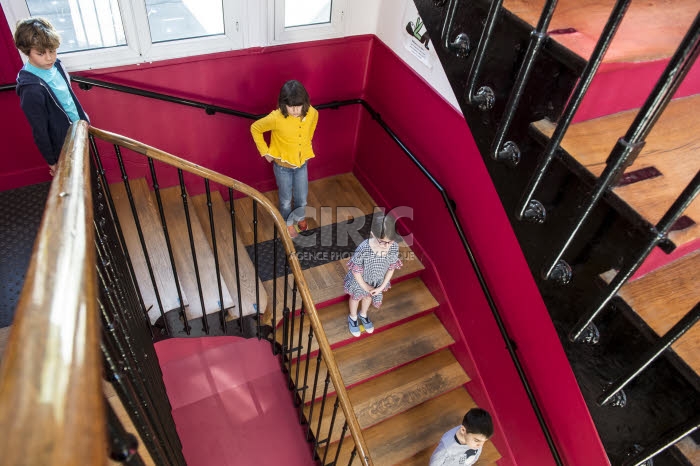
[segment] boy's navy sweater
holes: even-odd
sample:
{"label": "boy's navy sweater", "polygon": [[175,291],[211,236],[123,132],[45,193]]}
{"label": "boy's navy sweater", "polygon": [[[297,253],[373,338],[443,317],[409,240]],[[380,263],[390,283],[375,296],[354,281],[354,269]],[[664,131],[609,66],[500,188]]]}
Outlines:
{"label": "boy's navy sweater", "polygon": [[[23,69],[18,72],[16,91],[20,99],[20,104],[30,124],[35,142],[39,150],[49,165],[54,165],[58,159],[71,121],[48,84],[34,74]],[[73,91],[67,73],[57,58],[55,65],[61,76],[65,79],[81,120],[89,120]]]}

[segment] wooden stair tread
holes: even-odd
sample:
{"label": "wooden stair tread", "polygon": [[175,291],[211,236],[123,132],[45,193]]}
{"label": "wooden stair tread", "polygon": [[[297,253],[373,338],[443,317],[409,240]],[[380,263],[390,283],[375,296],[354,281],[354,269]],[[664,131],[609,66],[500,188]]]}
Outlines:
{"label": "wooden stair tread", "polygon": [[[404,463],[419,454],[425,455],[424,451],[435,447],[444,433],[460,424],[465,412],[477,406],[464,388],[458,388],[441,396],[434,398],[363,431],[363,435],[374,464],[381,465],[412,464]],[[501,457],[492,442],[486,442],[478,464],[489,464],[495,462]],[[337,464],[347,464],[352,450],[354,446],[353,442],[343,442]],[[337,445],[333,443],[330,447],[330,454],[335,454]]]}
{"label": "wooden stair tread", "polygon": [[[436,307],[438,303],[426,287],[420,278],[412,278],[392,286],[380,310],[372,308],[369,315],[377,329]],[[347,325],[348,305],[346,300],[339,303],[317,310],[325,333],[331,345],[352,338],[348,331]],[[283,326],[277,326],[277,342],[283,341]],[[301,335],[308,335],[309,326],[308,319],[305,319]],[[315,351],[319,348],[314,338],[311,351]]]}
{"label": "wooden stair tread", "polygon": [[[347,273],[347,258],[304,270],[303,273],[315,304],[319,304],[345,296],[343,285],[344,278]],[[414,274],[424,269],[423,265],[405,244],[401,243],[399,253],[403,263],[403,268],[395,270],[392,280],[392,287],[396,286],[396,282],[403,277]],[[277,294],[278,316],[284,299],[284,277],[277,277]],[[262,283],[269,296],[273,297],[273,279]],[[288,280],[288,305],[291,309],[292,287],[292,279],[291,274]],[[393,290],[388,290],[387,295],[387,301],[392,296]],[[300,309],[299,297],[297,297],[295,309]],[[269,299],[268,303],[272,304],[272,299]]]}
{"label": "wooden stair tread", "polygon": [[[627,12],[604,59],[604,63],[615,62],[638,62],[664,59],[672,56],[692,22],[698,8],[697,0],[675,0],[671,2],[631,2]],[[550,37],[584,59],[589,58],[611,12],[614,2],[595,0],[559,0],[548,31],[574,28],[577,32],[569,34],[555,34]],[[504,7],[534,27],[537,23],[546,0],[504,0]]]}
{"label": "wooden stair tread", "polygon": [[[172,243],[179,246],[173,248],[178,276],[183,286],[185,294],[190,297],[188,306],[186,310],[188,320],[202,318],[203,312],[195,271],[180,187],[174,186],[160,191],[167,224]],[[209,314],[220,311],[218,282],[213,254],[203,229],[189,201],[188,208],[192,232],[194,241],[205,312]],[[233,308],[234,303],[223,278],[220,276],[224,309]]]}
{"label": "wooden stair tread", "polygon": [[[230,310],[227,319],[235,319],[239,318],[237,289],[238,285],[234,256],[233,238],[231,227],[230,213],[218,190],[211,193],[212,213],[216,232],[218,255],[220,270],[230,294],[235,304],[235,308]],[[263,313],[267,306],[267,294],[262,285],[262,281],[256,276],[255,268],[237,232],[238,265],[240,273],[242,315],[245,316],[257,313],[256,299],[255,280],[258,280],[260,308]],[[202,194],[191,198],[192,202],[209,245],[213,248],[210,222],[206,194]]]}
{"label": "wooden stair tread", "polygon": [[[428,400],[466,384],[470,379],[448,349],[444,349],[349,389],[348,394],[361,428],[365,429]],[[321,424],[320,432],[327,433],[333,416],[332,407],[336,400],[336,395],[328,397]],[[343,412],[339,410],[335,419],[331,442],[339,440],[345,418]],[[319,404],[315,403],[312,425],[317,428],[318,422]],[[308,419],[311,404],[307,404],[304,409]],[[317,391],[322,394],[322,380],[320,380]],[[345,434],[350,435],[349,431]]]}
{"label": "wooden stair tread", "polygon": [[[164,312],[180,308],[180,304],[167,246],[156,204],[145,178],[129,180],[132,194],[145,240],[147,249]],[[152,282],[148,270],[124,184],[120,182],[110,185],[110,189],[119,221],[126,243],[140,291],[151,322],[154,323],[161,316]],[[188,305],[187,297],[180,286],[184,306]]]}
{"label": "wooden stair tread", "polygon": [[[700,288],[697,281],[698,271],[700,267],[700,250],[680,258],[633,281],[625,284],[618,293],[658,335],[662,336],[689,311],[696,303],[700,302]],[[700,326],[696,325],[671,346],[674,350],[696,373],[700,374]]]}
{"label": "wooden stair tread", "polygon": [[[614,192],[650,223],[656,224],[700,168],[700,133],[696,124],[700,120],[700,95],[672,100],[646,139],[646,144],[633,164],[627,168],[626,173],[648,167],[655,167],[663,175],[614,188]],[[605,161],[619,138],[624,136],[639,110],[632,110],[577,123],[571,125],[561,145],[567,152],[596,176],[600,175],[605,167]],[[683,230],[671,232],[670,238],[679,245],[700,237],[700,199],[695,199],[683,214],[694,220],[696,224]],[[547,119],[533,123],[533,127],[546,137],[550,137],[556,125]]]}
{"label": "wooden stair tread", "polygon": [[[455,342],[433,313],[381,332],[381,338],[374,335],[361,339],[332,351],[346,387],[350,386],[427,355],[450,345]],[[310,358],[308,372],[309,380],[313,380],[317,362],[316,358]],[[319,380],[325,380],[326,372],[326,364],[322,362],[319,371]],[[306,365],[305,360],[301,362],[299,383],[303,384],[303,375]],[[307,390],[303,394],[305,402],[310,401],[311,390]],[[328,394],[336,391],[331,382]],[[296,374],[296,362],[292,368],[292,374]],[[370,357],[379,353],[383,357]],[[302,355],[306,354],[307,349],[303,348]]]}
{"label": "wooden stair tread", "polygon": [[[352,173],[348,173],[310,181],[307,202],[307,218],[310,229],[331,224],[361,215],[371,214],[376,204]],[[252,198],[245,197],[234,200],[236,215],[240,222],[241,239],[245,245],[253,245],[253,225]],[[273,239],[273,223],[271,217],[263,212],[258,207],[258,241],[266,241]],[[266,197],[270,199],[274,205],[278,205],[277,190],[264,193]]]}

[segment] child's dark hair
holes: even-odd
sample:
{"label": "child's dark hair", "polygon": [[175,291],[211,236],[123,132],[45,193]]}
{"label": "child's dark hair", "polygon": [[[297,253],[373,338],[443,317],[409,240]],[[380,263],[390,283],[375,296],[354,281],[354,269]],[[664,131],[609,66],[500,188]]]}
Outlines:
{"label": "child's dark hair", "polygon": [[488,440],[493,434],[493,423],[490,414],[485,410],[478,408],[473,408],[466,413],[463,419],[462,424],[467,431],[467,433],[484,435]]}
{"label": "child's dark hair", "polygon": [[305,118],[310,106],[310,98],[304,86],[298,81],[294,80],[290,80],[283,85],[280,92],[278,100],[278,106],[285,118],[288,117],[287,106],[293,107],[298,106],[302,106],[301,118]]}
{"label": "child's dark hair", "polygon": [[402,240],[402,238],[396,230],[396,221],[392,216],[385,215],[381,212],[376,212],[373,217],[372,221],[371,230],[372,234],[378,239],[382,239],[386,238],[398,242]]}
{"label": "child's dark hair", "polygon": [[60,37],[58,33],[49,21],[40,17],[35,17],[22,20],[17,23],[14,35],[14,41],[17,48],[23,53],[29,57],[32,48],[41,53],[47,50],[56,50],[60,44]]}

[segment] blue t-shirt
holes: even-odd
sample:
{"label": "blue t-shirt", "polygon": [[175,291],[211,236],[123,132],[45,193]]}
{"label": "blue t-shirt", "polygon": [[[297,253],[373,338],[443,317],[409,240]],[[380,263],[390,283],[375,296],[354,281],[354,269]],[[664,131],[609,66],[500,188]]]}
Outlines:
{"label": "blue t-shirt", "polygon": [[25,70],[35,75],[47,83],[56,96],[60,104],[72,122],[78,121],[80,118],[74,101],[67,83],[55,65],[50,69],[46,70],[33,66],[31,63],[27,62],[24,67]]}

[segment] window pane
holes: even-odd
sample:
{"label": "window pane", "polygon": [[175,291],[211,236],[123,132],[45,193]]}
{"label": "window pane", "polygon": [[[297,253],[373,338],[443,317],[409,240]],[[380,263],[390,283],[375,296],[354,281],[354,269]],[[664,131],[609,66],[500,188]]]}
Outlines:
{"label": "window pane", "polygon": [[31,16],[40,16],[49,20],[61,36],[61,45],[59,49],[61,53],[84,50],[120,46],[126,43],[120,12],[117,0],[27,0],[26,2]]}
{"label": "window pane", "polygon": [[147,0],[146,5],[152,42],[159,42],[224,34],[224,29],[222,0]]}
{"label": "window pane", "polygon": [[330,23],[331,19],[331,12],[332,0],[285,0],[285,28],[289,27],[318,24]]}

